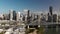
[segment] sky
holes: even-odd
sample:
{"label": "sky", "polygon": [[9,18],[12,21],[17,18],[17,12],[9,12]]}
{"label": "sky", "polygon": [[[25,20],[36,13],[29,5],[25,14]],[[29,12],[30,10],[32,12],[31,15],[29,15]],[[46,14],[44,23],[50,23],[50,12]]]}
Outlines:
{"label": "sky", "polygon": [[0,0],[0,13],[8,13],[10,9],[11,10],[12,9],[13,10],[23,12],[24,9],[28,9],[32,12],[42,12],[40,11],[44,12],[49,11],[49,6],[52,6],[53,7],[53,11],[59,11],[60,7],[60,0]]}

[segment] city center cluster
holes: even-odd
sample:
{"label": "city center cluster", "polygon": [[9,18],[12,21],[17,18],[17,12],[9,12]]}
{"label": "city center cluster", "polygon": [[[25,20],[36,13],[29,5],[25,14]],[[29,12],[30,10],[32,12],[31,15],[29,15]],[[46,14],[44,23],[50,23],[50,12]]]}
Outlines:
{"label": "city center cluster", "polygon": [[0,13],[0,20],[10,20],[13,21],[11,20],[22,21],[29,22],[37,20],[40,22],[41,21],[45,21],[49,22],[53,21],[54,22],[58,21],[59,23],[60,19],[59,18],[60,16],[56,14],[53,14],[52,10],[52,6],[50,6],[49,9],[49,13],[46,14],[42,13],[38,14],[33,12],[30,12],[30,10],[24,10],[24,12],[23,13],[19,12],[17,12],[14,10],[9,10],[9,14],[3,14],[1,15]]}
{"label": "city center cluster", "polygon": [[[44,23],[45,24],[44,26],[47,25],[51,23],[53,24],[54,22],[60,22],[60,15],[57,14],[53,14],[53,9],[52,8],[54,8],[51,6],[49,7],[49,12],[45,14],[45,13],[40,13],[38,12],[38,13],[30,12],[30,10],[24,10],[24,12],[17,12],[15,10],[9,10],[9,13],[8,14],[0,14],[0,30],[2,30],[2,31],[0,31],[1,33],[3,31],[5,32],[5,34],[8,34],[9,33],[10,34],[10,33],[13,33],[15,34],[19,32],[20,34],[22,34],[22,33],[25,34],[26,29],[29,29],[32,28],[32,29],[40,27],[41,25],[44,25],[40,23]],[[50,23],[47,23],[47,22],[50,22]],[[6,22],[8,22],[6,23]],[[39,13],[39,14],[38,13]],[[6,21],[5,20],[6,20]],[[47,23],[47,24],[46,23]],[[6,31],[6,32],[5,31]]]}

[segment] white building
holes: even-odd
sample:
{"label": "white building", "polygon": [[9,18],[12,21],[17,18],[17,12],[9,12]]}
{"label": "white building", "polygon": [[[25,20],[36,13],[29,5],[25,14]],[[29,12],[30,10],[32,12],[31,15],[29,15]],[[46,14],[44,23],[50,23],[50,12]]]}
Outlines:
{"label": "white building", "polygon": [[3,19],[4,18],[2,13],[1,15],[0,13],[0,19]]}
{"label": "white building", "polygon": [[10,16],[10,20],[13,20],[13,10],[9,10]]}
{"label": "white building", "polygon": [[17,14],[16,17],[17,17],[17,21],[19,21],[21,16],[21,13],[19,12],[15,13]]}

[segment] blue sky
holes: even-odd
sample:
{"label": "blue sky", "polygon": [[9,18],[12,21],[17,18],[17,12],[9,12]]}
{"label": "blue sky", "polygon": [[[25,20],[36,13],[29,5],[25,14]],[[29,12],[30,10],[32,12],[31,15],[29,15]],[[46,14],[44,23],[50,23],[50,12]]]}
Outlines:
{"label": "blue sky", "polygon": [[60,0],[0,0],[0,13],[8,13],[10,9],[17,11],[23,11],[24,9],[28,9],[32,11],[48,11],[49,10],[49,6],[53,6],[53,10],[56,11],[58,11],[60,8]]}

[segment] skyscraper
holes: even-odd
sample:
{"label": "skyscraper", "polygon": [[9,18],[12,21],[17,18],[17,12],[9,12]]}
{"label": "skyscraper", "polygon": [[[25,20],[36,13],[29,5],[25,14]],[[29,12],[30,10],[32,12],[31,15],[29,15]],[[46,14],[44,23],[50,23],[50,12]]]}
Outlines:
{"label": "skyscraper", "polygon": [[29,10],[24,10],[26,17],[29,17],[30,13]]}
{"label": "skyscraper", "polygon": [[52,6],[50,6],[49,9],[48,18],[48,22],[53,22],[53,17]]}
{"label": "skyscraper", "polygon": [[15,13],[17,14],[16,17],[18,22],[20,19],[21,13],[19,12]]}
{"label": "skyscraper", "polygon": [[48,12],[48,20],[46,21],[51,22],[51,17]]}
{"label": "skyscraper", "polygon": [[33,22],[35,18],[35,14],[32,13],[31,16]]}
{"label": "skyscraper", "polygon": [[16,11],[13,10],[13,20],[16,20]]}
{"label": "skyscraper", "polygon": [[24,10],[25,16],[25,21],[28,22],[29,22],[29,18],[30,14],[29,10]]}
{"label": "skyscraper", "polygon": [[52,9],[53,9],[51,5],[49,8],[50,15],[52,15]]}
{"label": "skyscraper", "polygon": [[9,10],[9,15],[10,13],[9,17],[10,15],[10,20],[13,20],[13,10]]}
{"label": "skyscraper", "polygon": [[57,14],[53,14],[53,22],[57,22]]}
{"label": "skyscraper", "polygon": [[10,12],[10,20],[16,20],[16,12],[13,10],[9,10]]}

